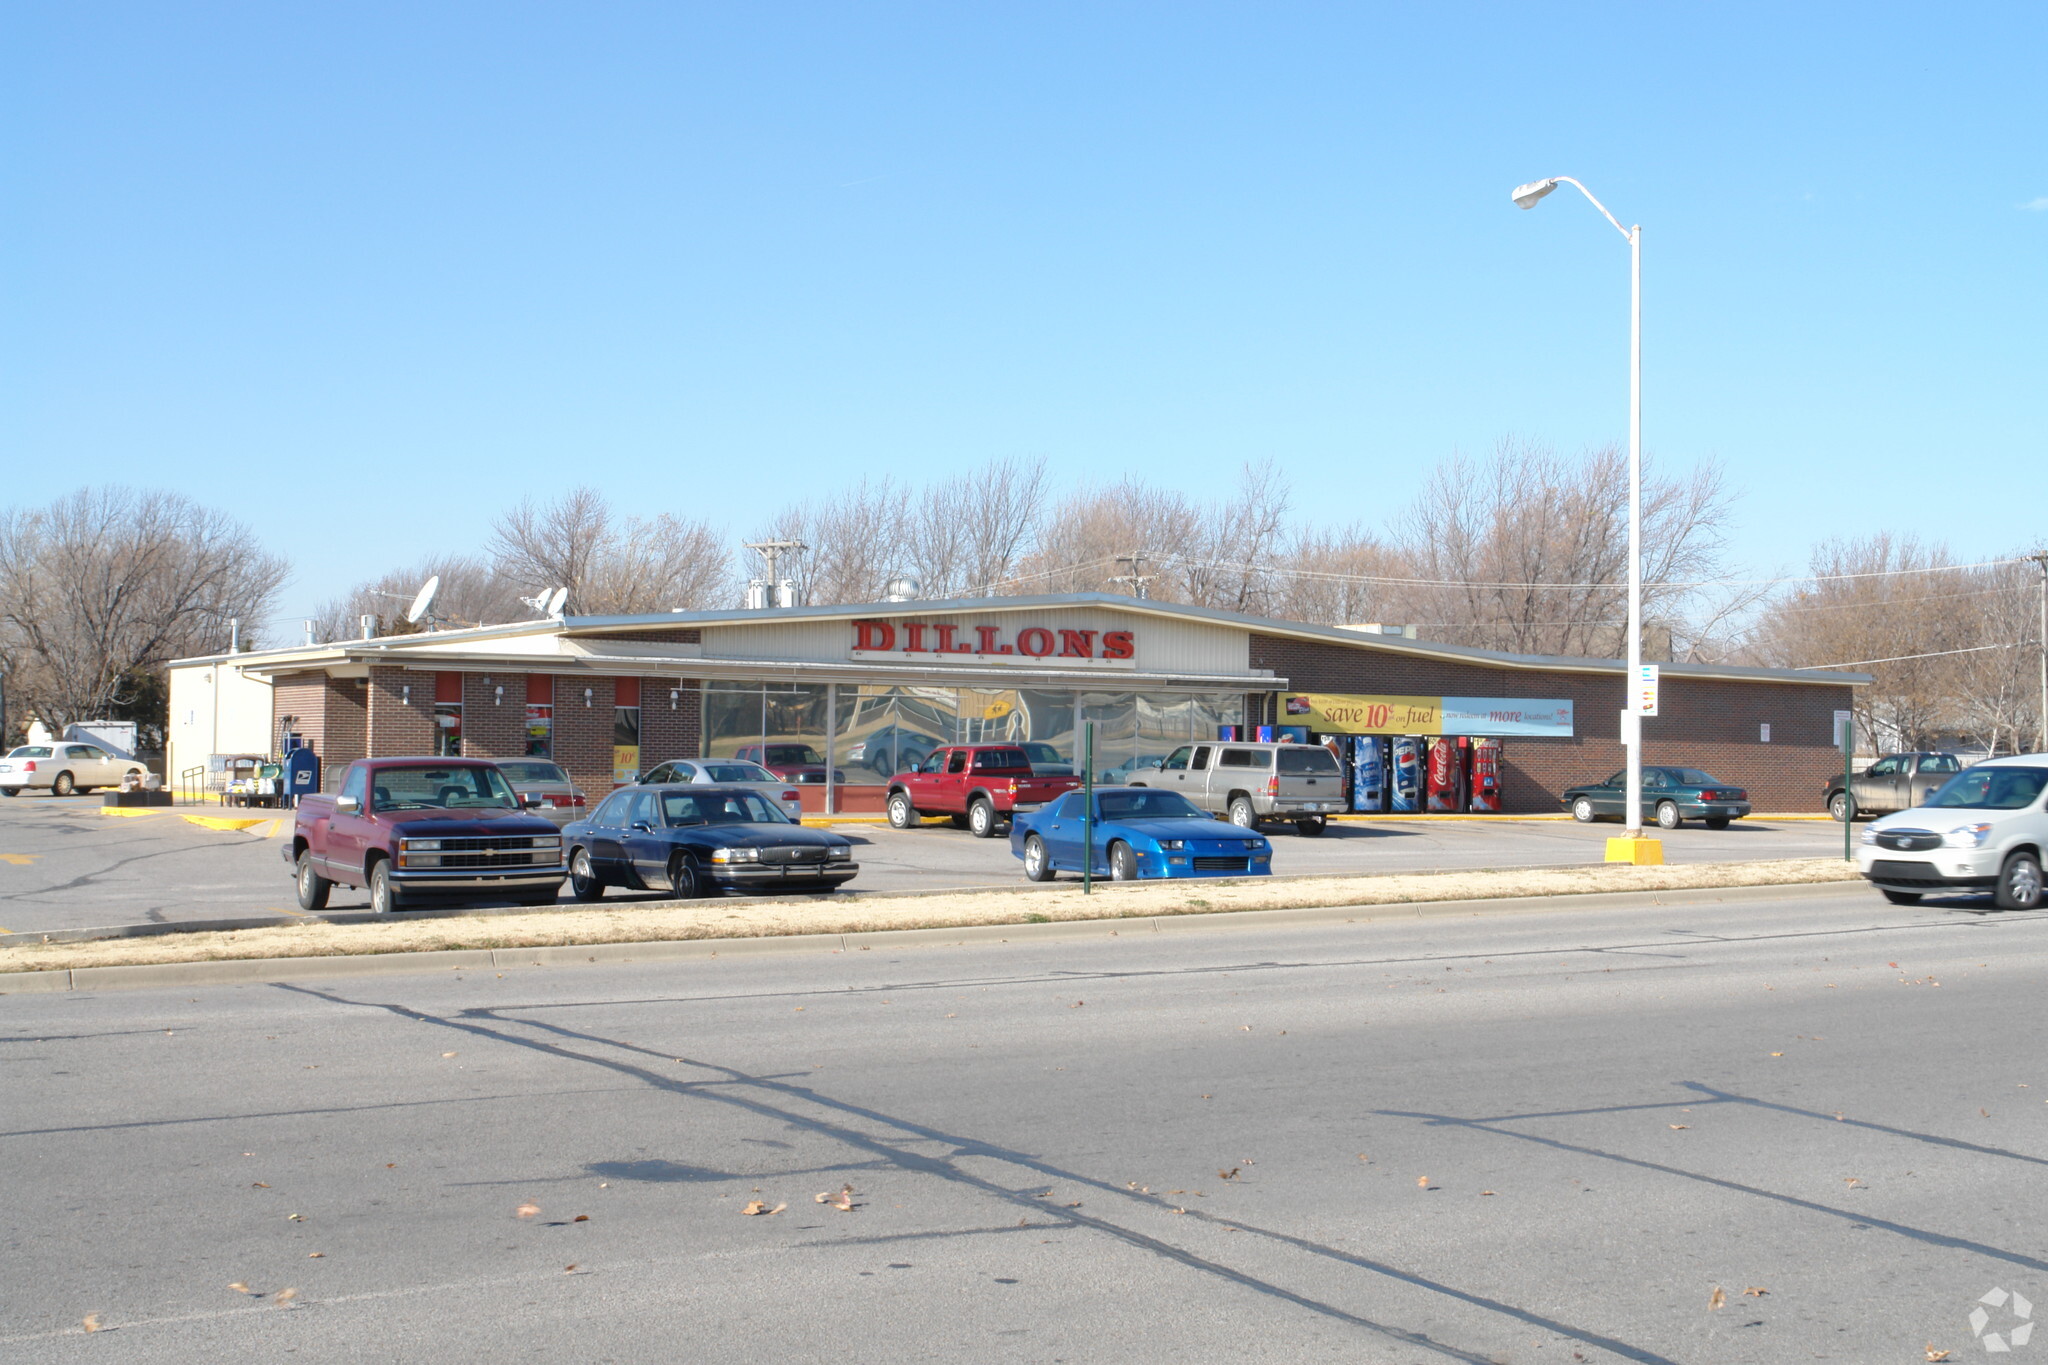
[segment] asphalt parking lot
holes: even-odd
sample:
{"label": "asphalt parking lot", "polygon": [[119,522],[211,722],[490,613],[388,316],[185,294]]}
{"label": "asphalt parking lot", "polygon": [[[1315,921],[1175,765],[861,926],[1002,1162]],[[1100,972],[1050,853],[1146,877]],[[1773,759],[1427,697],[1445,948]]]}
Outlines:
{"label": "asphalt parking lot", "polygon": [[[25,934],[120,925],[299,915],[281,849],[291,830],[291,813],[195,807],[106,816],[99,797],[26,796],[0,804],[0,934]],[[1334,824],[1323,838],[1302,838],[1285,826],[1272,827],[1277,876],[1553,866],[1600,862],[1613,825],[1580,826],[1566,820],[1407,819]],[[852,823],[833,827],[854,841],[862,873],[841,896],[867,892],[1027,886],[1005,839],[983,841],[940,823],[909,832]],[[1668,862],[1704,862],[1824,856],[1841,852],[1841,828],[1827,821],[1743,821],[1722,832],[1690,827],[1662,835]],[[213,830],[190,822],[186,814],[256,819],[247,830]],[[367,910],[367,895],[338,886],[329,905],[332,911]],[[612,890],[613,900],[659,899]]]}

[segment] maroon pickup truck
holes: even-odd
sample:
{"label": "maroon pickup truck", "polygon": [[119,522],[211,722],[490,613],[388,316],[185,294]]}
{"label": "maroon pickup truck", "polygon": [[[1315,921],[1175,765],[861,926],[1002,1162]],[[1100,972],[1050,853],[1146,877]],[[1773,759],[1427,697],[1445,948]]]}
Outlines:
{"label": "maroon pickup truck", "polygon": [[323,909],[333,883],[368,888],[374,913],[389,913],[425,896],[510,900],[530,904],[553,903],[566,873],[561,832],[550,820],[526,813],[522,800],[495,764],[475,759],[417,757],[358,760],[346,767],[337,794],[302,796],[297,807],[293,837],[283,854],[294,869],[299,905],[308,912]]}
{"label": "maroon pickup truck", "polygon": [[892,777],[886,802],[890,825],[901,830],[916,826],[923,815],[949,815],[956,826],[969,828],[977,838],[990,838],[999,833],[1013,812],[1033,810],[1082,785],[1079,777],[1068,775],[1035,776],[1029,754],[1022,748],[1014,744],[941,747],[916,767]]}

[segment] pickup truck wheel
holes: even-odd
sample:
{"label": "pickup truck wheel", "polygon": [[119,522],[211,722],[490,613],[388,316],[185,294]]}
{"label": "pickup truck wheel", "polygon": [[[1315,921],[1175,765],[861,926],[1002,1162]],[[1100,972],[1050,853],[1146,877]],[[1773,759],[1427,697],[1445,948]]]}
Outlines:
{"label": "pickup truck wheel", "polygon": [[1327,824],[1327,817],[1319,815],[1295,821],[1297,831],[1301,836],[1314,837],[1321,836],[1326,832]]}
{"label": "pickup truck wheel", "polygon": [[570,880],[572,893],[578,901],[595,901],[603,896],[606,884],[595,869],[587,849],[579,846],[573,850],[570,862]]}
{"label": "pickup truck wheel", "polygon": [[1853,798],[1844,792],[1835,792],[1830,796],[1827,807],[1829,816],[1838,823],[1854,819],[1855,809]]}
{"label": "pickup truck wheel", "polygon": [[1922,899],[1922,893],[1898,891],[1880,888],[1882,894],[1889,903],[1899,905],[1917,905]]}
{"label": "pickup truck wheel", "polygon": [[73,776],[69,771],[58,773],[54,778],[51,791],[54,796],[63,797],[72,795],[76,789]]}
{"label": "pickup truck wheel", "polygon": [[1023,853],[1024,870],[1027,881],[1042,882],[1053,880],[1055,874],[1044,842],[1036,833],[1027,837]]}
{"label": "pickup truck wheel", "polygon": [[2006,859],[1997,881],[1995,897],[1998,908],[2010,910],[2030,910],[2040,907],[2043,897],[2042,869],[2038,857],[2028,852],[2016,852]]}
{"label": "pickup truck wheel", "polygon": [[977,838],[986,839],[991,837],[996,833],[997,819],[993,804],[985,799],[977,799],[970,806],[968,814],[969,831]]}
{"label": "pickup truck wheel", "polygon": [[402,908],[403,900],[390,878],[388,860],[380,860],[372,866],[368,879],[368,885],[372,914],[385,915]]}
{"label": "pickup truck wheel", "polygon": [[1669,801],[1659,802],[1656,809],[1656,822],[1660,828],[1668,830],[1679,828],[1682,824],[1682,817],[1676,804]]}
{"label": "pickup truck wheel", "polygon": [[1575,799],[1571,805],[1571,813],[1575,821],[1582,823],[1590,823],[1594,821],[1596,813],[1593,804],[1589,798],[1582,796]]}
{"label": "pickup truck wheel", "polygon": [[1139,869],[1136,855],[1128,844],[1119,841],[1111,844],[1109,851],[1110,874],[1113,881],[1134,881],[1139,879]]}
{"label": "pickup truck wheel", "polygon": [[679,853],[673,856],[669,868],[669,877],[673,895],[679,899],[692,899],[707,895],[707,883],[695,859],[687,853]]}
{"label": "pickup truck wheel", "polygon": [[1231,800],[1228,807],[1228,816],[1230,823],[1246,829],[1256,828],[1257,822],[1257,814],[1249,799],[1241,796]]}
{"label": "pickup truck wheel", "polygon": [[907,793],[901,791],[890,794],[886,806],[889,825],[893,828],[901,830],[913,828],[918,822],[919,817]]}
{"label": "pickup truck wheel", "polygon": [[332,885],[330,881],[315,871],[311,851],[301,851],[296,863],[296,880],[297,902],[301,909],[308,912],[322,911],[327,905]]}

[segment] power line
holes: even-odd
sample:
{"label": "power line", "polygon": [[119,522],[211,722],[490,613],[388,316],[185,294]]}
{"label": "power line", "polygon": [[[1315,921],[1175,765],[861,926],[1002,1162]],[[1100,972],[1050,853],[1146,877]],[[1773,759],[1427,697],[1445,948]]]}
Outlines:
{"label": "power line", "polygon": [[2017,641],[1983,646],[1841,663],[1799,666],[1792,671],[1809,671],[1860,667],[1870,665],[1939,657],[1945,657],[2018,647],[2031,642]]}

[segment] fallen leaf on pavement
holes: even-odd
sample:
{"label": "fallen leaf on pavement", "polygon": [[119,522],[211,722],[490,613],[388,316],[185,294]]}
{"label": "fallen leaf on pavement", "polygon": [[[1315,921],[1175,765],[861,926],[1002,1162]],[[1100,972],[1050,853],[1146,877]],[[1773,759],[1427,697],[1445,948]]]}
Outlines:
{"label": "fallen leaf on pavement", "polygon": [[227,1287],[235,1291],[245,1294],[252,1294],[256,1291],[251,1290],[244,1282],[231,1282]]}
{"label": "fallen leaf on pavement", "polygon": [[264,1182],[253,1182],[252,1188],[267,1189],[272,1187]]}
{"label": "fallen leaf on pavement", "polygon": [[536,1216],[542,1211],[537,1204],[529,1203],[524,1203],[515,1210],[515,1217],[522,1219],[530,1219]]}
{"label": "fallen leaf on pavement", "polygon": [[1845,1185],[1854,1186],[1861,1185],[1862,1183],[1859,1178],[1844,1178]]}
{"label": "fallen leaf on pavement", "polygon": [[1671,1124],[1667,1126],[1673,1130],[1685,1130],[1689,1128],[1689,1125],[1679,1124]]}
{"label": "fallen leaf on pavement", "polygon": [[286,1304],[297,1297],[298,1291],[293,1287],[288,1287],[278,1292],[274,1299],[274,1303],[278,1305]]}
{"label": "fallen leaf on pavement", "polygon": [[87,1314],[82,1321],[82,1326],[85,1333],[93,1333],[100,1330],[100,1322],[97,1314]]}
{"label": "fallen leaf on pavement", "polygon": [[308,1259],[314,1259],[323,1258],[325,1253],[317,1252],[308,1253]]}
{"label": "fallen leaf on pavement", "polygon": [[1781,1052],[1772,1052],[1769,1056],[1776,1057],[1782,1057],[1784,1054]]}
{"label": "fallen leaf on pavement", "polygon": [[585,1222],[590,1220],[588,1215],[576,1215],[571,1221],[576,1223]]}
{"label": "fallen leaf on pavement", "polygon": [[1766,1296],[1769,1292],[1766,1288],[1757,1286],[1745,1288],[1743,1292],[1745,1296],[1760,1298]]}
{"label": "fallen leaf on pavement", "polygon": [[1988,1117],[1988,1110],[1980,1107],[1980,1116]]}
{"label": "fallen leaf on pavement", "polygon": [[1078,1001],[1078,1000],[1068,1007],[1071,1008],[1079,1008],[1085,1006],[1085,1001]]}
{"label": "fallen leaf on pavement", "polygon": [[574,1273],[578,1268],[577,1263],[572,1263],[564,1267],[564,1274]]}
{"label": "fallen leaf on pavement", "polygon": [[1718,1310],[1724,1307],[1726,1302],[1726,1296],[1724,1290],[1717,1286],[1713,1291],[1708,1305],[1710,1310]]}
{"label": "fallen leaf on pavement", "polygon": [[298,1213],[287,1214],[287,1221],[302,1222],[306,1221],[305,1215]]}
{"label": "fallen leaf on pavement", "polygon": [[1930,1343],[1925,1346],[1924,1351],[1926,1360],[1930,1362],[1942,1362],[1949,1360],[1950,1354],[1948,1350],[1934,1348]]}
{"label": "fallen leaf on pavement", "polygon": [[1231,1180],[1237,1177],[1241,1168],[1235,1166],[1226,1171],[1224,1170],[1218,1170],[1218,1178],[1225,1180]]}
{"label": "fallen leaf on pavement", "polygon": [[1479,1192],[1481,1196],[1494,1196],[1496,1192],[1489,1190],[1483,1190]]}
{"label": "fallen leaf on pavement", "polygon": [[779,1203],[771,1208],[766,1205],[764,1201],[751,1201],[741,1210],[745,1216],[758,1216],[779,1214],[787,1208],[787,1203]]}

